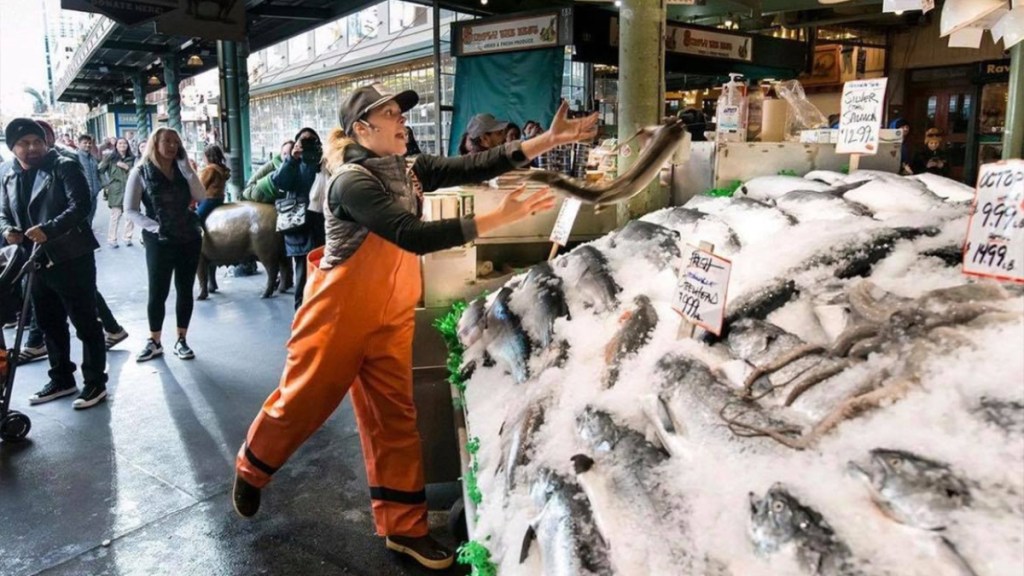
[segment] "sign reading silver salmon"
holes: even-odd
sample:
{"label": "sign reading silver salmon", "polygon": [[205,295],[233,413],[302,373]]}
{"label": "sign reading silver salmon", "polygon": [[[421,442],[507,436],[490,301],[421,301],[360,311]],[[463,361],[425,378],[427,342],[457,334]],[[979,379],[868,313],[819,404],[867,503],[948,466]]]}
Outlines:
{"label": "sign reading silver salmon", "polygon": [[837,154],[876,154],[878,149],[879,135],[887,78],[870,79],[846,82],[842,93],[839,135],[839,141],[836,148]]}
{"label": "sign reading silver salmon", "polygon": [[1001,162],[986,164],[981,167],[963,255],[963,274],[990,277],[998,280],[1024,283],[1024,160],[1009,160]]}
{"label": "sign reading silver salmon", "polygon": [[724,312],[726,308],[728,283],[731,271],[731,261],[697,247],[688,246],[689,255],[686,265],[681,274],[672,306],[675,311],[691,322],[716,335],[721,335],[724,319]]}

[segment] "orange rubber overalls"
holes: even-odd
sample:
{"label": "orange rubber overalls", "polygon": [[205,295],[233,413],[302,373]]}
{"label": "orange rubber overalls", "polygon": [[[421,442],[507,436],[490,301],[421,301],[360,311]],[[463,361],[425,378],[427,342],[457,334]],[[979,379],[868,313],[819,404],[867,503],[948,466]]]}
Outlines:
{"label": "orange rubber overalls", "polygon": [[428,532],[421,445],[417,427],[412,384],[412,349],[415,307],[421,294],[420,259],[371,232],[353,255],[330,270],[320,270],[323,247],[312,251],[308,258],[308,281],[303,302],[294,319],[285,368],[278,388],[269,396],[251,427],[235,462],[238,475],[254,486],[262,488],[293,453],[332,414],[350,389],[366,466],[377,534],[421,537]]}

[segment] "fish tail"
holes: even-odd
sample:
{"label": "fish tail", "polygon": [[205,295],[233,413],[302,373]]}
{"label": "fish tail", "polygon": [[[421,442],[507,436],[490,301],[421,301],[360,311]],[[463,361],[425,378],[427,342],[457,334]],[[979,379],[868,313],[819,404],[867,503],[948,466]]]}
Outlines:
{"label": "fish tail", "polygon": [[522,542],[519,560],[520,564],[524,563],[529,556],[530,549],[533,543],[537,538],[536,531],[532,525],[528,527]]}

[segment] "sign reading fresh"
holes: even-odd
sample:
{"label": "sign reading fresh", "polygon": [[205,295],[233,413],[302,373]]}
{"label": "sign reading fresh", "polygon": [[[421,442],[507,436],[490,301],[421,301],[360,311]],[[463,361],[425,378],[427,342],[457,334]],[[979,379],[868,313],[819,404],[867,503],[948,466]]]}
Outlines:
{"label": "sign reading fresh", "polygon": [[717,335],[721,335],[726,307],[728,282],[731,271],[731,261],[714,254],[709,250],[688,246],[689,258],[681,274],[672,307],[678,313],[690,322]]}

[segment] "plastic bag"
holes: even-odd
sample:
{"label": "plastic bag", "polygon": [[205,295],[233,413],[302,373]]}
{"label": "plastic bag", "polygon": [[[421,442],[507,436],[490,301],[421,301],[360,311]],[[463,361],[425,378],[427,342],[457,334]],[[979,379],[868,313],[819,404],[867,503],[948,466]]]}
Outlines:
{"label": "plastic bag", "polygon": [[787,80],[777,84],[776,91],[788,104],[790,113],[787,115],[786,126],[787,139],[798,140],[802,130],[825,128],[829,126],[827,117],[815,106],[807,100],[806,96],[801,84],[796,80]]}

